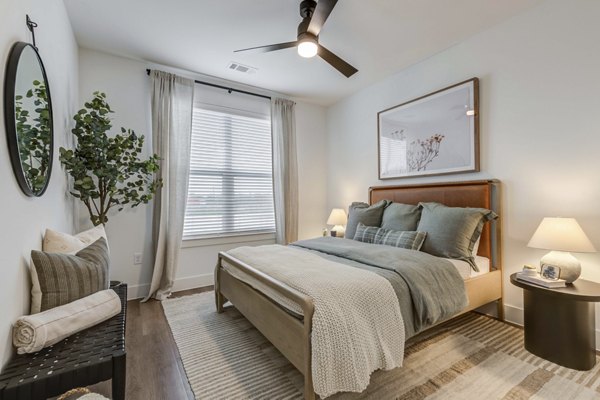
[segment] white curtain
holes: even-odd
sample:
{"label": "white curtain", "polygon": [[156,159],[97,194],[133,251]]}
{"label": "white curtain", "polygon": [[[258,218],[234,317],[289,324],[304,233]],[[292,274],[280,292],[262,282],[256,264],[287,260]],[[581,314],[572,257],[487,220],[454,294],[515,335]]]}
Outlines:
{"label": "white curtain", "polygon": [[154,198],[153,227],[153,237],[155,249],[155,260],[150,290],[144,301],[152,297],[162,300],[168,297],[171,293],[177,267],[183,230],[189,173],[194,81],[161,71],[151,71],[152,90],[151,94],[153,151],[160,157],[160,174],[163,180],[163,185]]}
{"label": "white curtain", "polygon": [[295,118],[295,103],[284,99],[274,98],[271,102],[271,112],[273,143],[273,172],[276,231],[277,243],[284,244],[296,241],[298,236],[298,187]]}

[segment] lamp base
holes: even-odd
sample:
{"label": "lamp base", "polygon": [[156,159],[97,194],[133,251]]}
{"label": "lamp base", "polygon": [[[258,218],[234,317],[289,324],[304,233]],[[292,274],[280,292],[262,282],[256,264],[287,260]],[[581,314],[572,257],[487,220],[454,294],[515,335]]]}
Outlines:
{"label": "lamp base", "polygon": [[332,234],[331,236],[342,238],[345,236],[345,228],[341,225],[335,225],[331,230],[332,233],[335,232],[335,235]]}
{"label": "lamp base", "polygon": [[545,264],[556,266],[560,268],[560,273],[559,278],[564,279],[567,283],[571,283],[578,279],[581,273],[581,264],[574,256],[567,252],[557,251],[551,251],[541,258],[540,263],[541,267]]}

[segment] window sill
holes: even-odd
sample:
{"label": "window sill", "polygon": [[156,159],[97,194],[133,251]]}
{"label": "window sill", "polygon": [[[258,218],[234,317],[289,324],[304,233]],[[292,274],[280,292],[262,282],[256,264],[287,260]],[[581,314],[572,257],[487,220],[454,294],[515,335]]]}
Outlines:
{"label": "window sill", "polygon": [[265,241],[274,241],[277,235],[273,232],[271,233],[266,233],[246,234],[222,236],[210,237],[204,238],[183,240],[181,247],[182,248],[204,247],[224,244],[243,243]]}

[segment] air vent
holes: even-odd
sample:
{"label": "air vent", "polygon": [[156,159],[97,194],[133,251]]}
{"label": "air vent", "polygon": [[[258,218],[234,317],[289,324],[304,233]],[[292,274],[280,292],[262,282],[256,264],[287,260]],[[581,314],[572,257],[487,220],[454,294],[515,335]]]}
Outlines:
{"label": "air vent", "polygon": [[235,62],[230,62],[229,66],[228,64],[228,69],[237,71],[242,73],[249,74],[253,74],[257,72],[257,68],[245,65]]}

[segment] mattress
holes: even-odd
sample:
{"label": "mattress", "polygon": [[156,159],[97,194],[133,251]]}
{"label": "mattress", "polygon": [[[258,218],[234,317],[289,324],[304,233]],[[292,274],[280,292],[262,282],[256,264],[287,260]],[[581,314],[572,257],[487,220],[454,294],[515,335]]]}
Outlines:
{"label": "mattress", "polygon": [[473,270],[470,264],[465,261],[461,260],[453,259],[445,259],[452,263],[455,267],[463,279],[464,280],[478,276],[490,272],[490,261],[487,257],[477,256],[475,258],[475,264],[479,267],[479,272]]}

